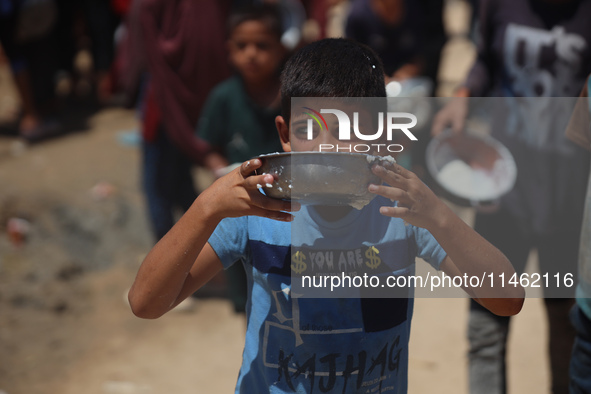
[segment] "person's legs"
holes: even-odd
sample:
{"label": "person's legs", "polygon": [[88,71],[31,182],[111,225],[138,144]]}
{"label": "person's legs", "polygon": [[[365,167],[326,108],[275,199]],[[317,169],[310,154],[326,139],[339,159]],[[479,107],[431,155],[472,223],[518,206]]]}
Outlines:
{"label": "person's legs", "polygon": [[[544,288],[545,304],[547,315],[549,331],[548,349],[551,372],[551,385],[553,394],[565,394],[569,392],[569,365],[571,358],[571,352],[575,338],[575,330],[569,318],[569,313],[574,303],[574,291],[577,280],[577,266],[580,231],[579,233],[580,223],[576,221],[570,228],[547,237],[542,237],[537,243],[539,262],[539,270],[541,275],[548,274],[549,286]],[[565,274],[572,274],[572,285],[568,286],[571,281],[564,282]]]}
{"label": "person's legs", "polygon": [[548,348],[551,374],[551,392],[554,394],[568,394],[569,390],[569,368],[571,357],[571,353],[575,336],[575,330],[569,318],[569,313],[574,303],[574,299],[570,298],[545,298],[545,304],[549,328],[548,332],[549,338]]}
{"label": "person's legs", "polygon": [[52,55],[56,45],[51,36],[38,38],[36,41],[25,44],[16,42],[14,33],[17,23],[17,13],[13,13],[6,15],[0,15],[0,40],[4,53],[9,60],[15,83],[20,100],[22,113],[18,126],[19,135],[31,143],[43,138],[56,135],[62,130],[58,122],[43,120],[49,114],[53,100],[54,92],[53,77],[56,70]]}
{"label": "person's legs", "polygon": [[173,193],[171,197],[177,210],[178,209],[183,213],[187,211],[193,203],[199,194],[196,189],[192,172],[193,164],[190,159],[183,155],[178,148],[169,141],[170,147],[169,153],[172,164],[169,168],[169,173],[167,177],[170,181],[168,186]]}
{"label": "person's legs", "polygon": [[572,352],[572,356],[570,366],[570,394],[586,394],[591,393],[591,321],[576,304],[570,312],[571,321],[576,331],[576,335]]}
{"label": "person's legs", "polygon": [[[496,316],[475,302],[471,300],[468,328],[469,352],[469,390],[471,394],[506,394],[506,345],[509,327],[509,318]],[[511,215],[501,210],[492,214],[480,214],[476,215],[475,230],[504,253],[513,264],[516,272],[522,272],[526,263],[530,248],[530,241],[519,229]]]}
{"label": "person's legs", "polygon": [[[170,140],[166,134],[165,130],[161,127],[155,140],[151,142],[143,141],[143,186],[147,202],[149,215],[155,240],[157,243],[172,228],[176,221],[176,214],[186,212],[198,195],[195,189],[192,174],[192,163]],[[194,298],[188,298],[174,309],[180,311],[192,310],[194,306]]]}
{"label": "person's legs", "polygon": [[159,167],[163,166],[164,154],[159,137],[156,141],[146,142],[143,143],[143,171],[142,184],[146,198],[147,206],[153,233],[156,242],[162,238],[173,225],[172,203],[165,198],[159,187],[160,182],[158,178],[162,173]]}
{"label": "person's legs", "polygon": [[82,0],[82,7],[92,43],[93,64],[94,68],[97,97],[101,103],[105,103],[109,99],[110,93],[110,89],[109,72],[113,62],[115,51],[115,32],[118,22],[116,16],[109,6],[109,3],[101,0]]}
{"label": "person's legs", "polygon": [[192,177],[191,163],[167,137],[164,131],[160,130],[155,141],[151,142],[145,142],[143,146],[143,170],[143,185],[147,200],[148,208],[156,241],[163,237],[175,223],[175,209],[186,211],[197,197]]}
{"label": "person's legs", "polygon": [[470,310],[468,328],[468,337],[470,345],[468,356],[469,360],[469,393],[474,394],[487,394],[491,393],[500,394],[506,393],[506,346],[510,317],[503,317],[494,315],[475,301],[470,300]]}

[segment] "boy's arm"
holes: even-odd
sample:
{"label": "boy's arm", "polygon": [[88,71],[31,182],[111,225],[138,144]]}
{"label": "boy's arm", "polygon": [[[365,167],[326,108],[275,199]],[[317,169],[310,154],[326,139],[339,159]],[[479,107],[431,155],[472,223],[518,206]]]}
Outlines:
{"label": "boy's arm", "polygon": [[389,185],[370,185],[369,190],[399,203],[397,207],[380,207],[380,213],[387,216],[401,218],[412,225],[428,229],[448,255],[440,266],[449,276],[477,276],[481,278],[484,272],[487,276],[492,274],[493,282],[485,280],[482,287],[465,289],[470,296],[497,315],[513,315],[520,311],[525,293],[523,287],[503,286],[499,278],[502,273],[509,279],[515,272],[510,262],[499,250],[487,241],[463,221],[426,186],[415,174],[394,163],[391,168],[387,169],[381,166],[374,166],[372,171]]}
{"label": "boy's arm", "polygon": [[257,185],[273,182],[273,175],[252,175],[254,170],[261,166],[260,160],[255,159],[244,163],[238,168],[215,182],[200,195],[185,214],[173,227],[151,250],[142,263],[128,296],[132,310],[137,316],[147,318],[157,318],[167,312],[213,277],[222,267],[221,262],[207,241],[220,221],[225,217],[260,216],[283,221],[292,221],[292,215],[287,212],[297,210],[299,204],[268,198],[258,191]]}

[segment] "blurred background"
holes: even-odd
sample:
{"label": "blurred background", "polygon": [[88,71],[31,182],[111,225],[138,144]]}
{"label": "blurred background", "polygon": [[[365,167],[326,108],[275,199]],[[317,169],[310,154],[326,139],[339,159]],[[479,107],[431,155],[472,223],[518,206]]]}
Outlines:
{"label": "blurred background", "polygon": [[[184,80],[186,88],[201,83],[164,67],[157,48],[149,48],[146,26],[161,26],[142,15],[142,6],[157,13],[163,7],[156,1],[93,0],[77,1],[0,1],[0,143],[0,394],[139,393],[232,393],[240,363],[246,322],[227,297],[224,278],[220,278],[184,307],[155,321],[143,321],[132,315],[125,297],[142,260],[157,238],[145,188],[147,154],[143,145],[150,131],[150,105],[159,105],[158,97],[175,98],[157,84],[168,80],[172,89]],[[467,393],[467,299],[417,299],[411,337],[409,393]],[[422,31],[429,31],[424,51],[428,59],[419,74],[391,74],[393,81],[420,76],[429,78],[435,96],[450,97],[463,81],[475,57],[472,4],[465,0],[423,1],[429,11],[421,13]],[[530,298],[513,322],[508,357],[508,383],[511,393],[549,393],[549,373],[545,348],[547,334],[541,299]],[[318,38],[344,36],[352,2],[335,0],[301,1],[280,2],[285,25],[281,41],[288,52]],[[193,12],[204,22],[200,41],[225,42],[224,17],[232,3],[196,1],[202,8]],[[174,62],[210,62],[220,75],[213,77],[203,68],[199,77],[216,81],[230,75],[226,52],[194,57],[190,52]],[[198,191],[206,187],[217,176],[207,163],[192,160],[191,176]],[[195,121],[195,113],[171,121],[180,129]],[[470,224],[474,211],[450,204]],[[536,257],[531,254],[528,269],[535,269]]]}

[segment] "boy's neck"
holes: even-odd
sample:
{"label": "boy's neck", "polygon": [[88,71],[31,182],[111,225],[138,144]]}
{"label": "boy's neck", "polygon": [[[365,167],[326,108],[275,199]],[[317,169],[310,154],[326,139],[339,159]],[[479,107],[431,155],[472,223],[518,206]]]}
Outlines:
{"label": "boy's neck", "polygon": [[247,95],[251,99],[257,104],[263,107],[269,108],[270,107],[279,107],[280,99],[280,83],[278,78],[274,77],[265,80],[253,81],[249,81],[243,78],[243,81]]}
{"label": "boy's neck", "polygon": [[314,206],[312,207],[321,218],[329,222],[334,222],[339,220],[346,216],[353,208],[349,206]]}

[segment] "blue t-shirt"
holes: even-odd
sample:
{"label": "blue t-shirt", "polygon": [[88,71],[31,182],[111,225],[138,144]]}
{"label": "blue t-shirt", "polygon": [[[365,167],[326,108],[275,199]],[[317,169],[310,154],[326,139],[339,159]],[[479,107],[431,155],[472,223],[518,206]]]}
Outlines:
{"label": "blue t-shirt", "polygon": [[322,220],[314,209],[304,206],[292,224],[258,217],[228,218],[219,223],[209,242],[226,268],[238,260],[244,263],[248,279],[247,328],[243,360],[236,389],[239,393],[291,393],[330,392],[373,393],[378,392],[407,393],[408,348],[413,298],[305,298],[291,292],[291,274],[319,273],[330,267],[353,273],[362,266],[391,274],[414,273],[415,257],[421,257],[437,269],[446,254],[427,230],[404,224],[403,220],[387,218],[379,214],[379,206],[391,204],[389,200],[378,197],[361,210],[353,210],[339,221],[329,222]]}

